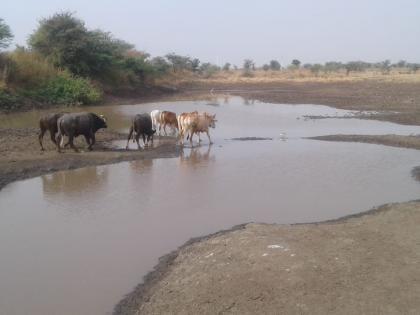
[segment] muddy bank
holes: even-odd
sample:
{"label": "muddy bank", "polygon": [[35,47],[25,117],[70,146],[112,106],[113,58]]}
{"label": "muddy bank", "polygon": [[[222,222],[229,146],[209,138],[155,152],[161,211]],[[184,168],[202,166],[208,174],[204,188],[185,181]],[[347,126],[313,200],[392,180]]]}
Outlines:
{"label": "muddy bank", "polygon": [[0,189],[9,183],[18,180],[30,178],[57,171],[73,169],[90,166],[108,164],[139,159],[149,159],[180,156],[179,148],[176,144],[174,138],[164,137],[159,141],[155,141],[154,147],[143,150],[131,150],[127,151],[116,147],[112,145],[112,141],[117,140],[126,140],[127,135],[121,133],[110,131],[99,131],[97,134],[97,142],[94,147],[94,151],[86,151],[86,145],[82,137],[77,138],[75,144],[82,152],[76,153],[70,149],[65,150],[62,154],[57,153],[54,146],[49,138],[49,134],[46,134],[43,141],[46,151],[41,151],[39,145],[37,135],[38,130],[34,128],[17,129],[13,128],[4,129],[0,129]]}
{"label": "muddy bank", "polygon": [[412,136],[390,135],[328,135],[326,136],[311,137],[307,139],[330,141],[353,142],[369,143],[372,144],[377,144],[395,147],[407,148],[420,150],[420,136]]}
{"label": "muddy bank", "polygon": [[194,314],[236,313],[247,314],[263,313],[274,314],[280,309],[286,314],[304,313],[317,314],[355,313],[416,314],[420,308],[420,231],[418,227],[420,220],[420,201],[386,205],[363,214],[325,223],[289,225],[248,224],[236,229],[191,242],[163,258],[152,276],[146,278],[145,284],[122,301],[115,309],[115,314],[160,314],[169,310],[173,313]]}
{"label": "muddy bank", "polygon": [[247,82],[223,83],[196,84],[183,87],[182,90],[209,91],[216,93],[238,95],[248,99],[274,103],[299,104],[310,104],[327,105],[342,109],[362,111],[375,111],[384,112],[377,115],[364,117],[362,118],[381,120],[410,125],[420,125],[420,82],[408,82],[369,80],[362,81],[328,82],[295,82],[291,81],[281,82]]}

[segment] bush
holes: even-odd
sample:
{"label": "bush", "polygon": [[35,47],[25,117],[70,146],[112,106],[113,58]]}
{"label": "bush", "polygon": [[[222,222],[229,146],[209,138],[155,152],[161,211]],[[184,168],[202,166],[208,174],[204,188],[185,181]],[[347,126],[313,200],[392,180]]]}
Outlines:
{"label": "bush", "polygon": [[15,109],[19,108],[21,103],[19,97],[8,92],[7,91],[0,88],[0,111],[3,110],[8,110]]}
{"label": "bush", "polygon": [[73,76],[67,72],[62,72],[57,76],[48,81],[45,85],[35,92],[35,96],[40,101],[52,104],[81,105],[95,103],[101,100],[102,94],[100,90],[92,85],[92,83],[87,79]]}
{"label": "bush", "polygon": [[9,54],[8,58],[9,60],[9,68],[8,75],[6,79],[7,82],[12,85],[18,86],[22,88],[34,89],[44,84],[49,80],[57,75],[60,72],[54,66],[43,57],[36,53],[27,51],[24,49],[20,48]]}

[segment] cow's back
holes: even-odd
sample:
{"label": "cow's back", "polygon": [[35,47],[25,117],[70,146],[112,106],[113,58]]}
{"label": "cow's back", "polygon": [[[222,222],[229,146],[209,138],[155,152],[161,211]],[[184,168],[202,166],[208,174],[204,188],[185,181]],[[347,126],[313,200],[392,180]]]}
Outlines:
{"label": "cow's back", "polygon": [[152,120],[150,115],[146,113],[144,114],[138,114],[134,117],[133,122],[133,126],[136,133],[143,134],[152,134],[153,132]]}
{"label": "cow's back", "polygon": [[83,112],[81,113],[71,113],[65,114],[59,118],[58,125],[62,134],[74,134],[75,136],[80,135],[88,135],[91,133],[93,126],[93,119],[90,113]]}

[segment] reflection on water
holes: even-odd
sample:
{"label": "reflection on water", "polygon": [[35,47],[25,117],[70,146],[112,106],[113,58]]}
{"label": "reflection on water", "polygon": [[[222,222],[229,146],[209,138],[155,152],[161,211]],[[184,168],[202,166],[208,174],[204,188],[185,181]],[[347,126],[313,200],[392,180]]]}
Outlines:
{"label": "reflection on water", "polygon": [[[245,222],[291,223],[326,220],[365,210],[383,203],[418,199],[420,185],[410,177],[410,171],[419,161],[419,151],[364,144],[327,142],[306,140],[300,137],[337,133],[398,134],[420,133],[420,128],[373,121],[349,120],[337,120],[305,121],[297,118],[307,114],[320,115],[342,115],[346,113],[329,107],[304,105],[300,106],[267,104],[249,101],[246,107],[242,99],[231,97],[226,103],[224,99],[216,99],[220,106],[207,106],[215,99],[174,103],[155,103],[132,106],[99,107],[108,115],[113,127],[124,129],[134,114],[155,109],[172,109],[177,112],[199,110],[215,112],[218,118],[217,128],[210,131],[215,144],[210,146],[205,142],[200,146],[183,149],[179,157],[167,159],[143,160],[55,173],[9,185],[0,191],[0,314],[103,314],[109,312],[124,294],[128,293],[157,262],[159,257],[171,251],[192,237],[215,232]],[[265,137],[274,139],[263,141],[240,141],[224,140],[242,137]],[[287,141],[281,141],[281,133],[287,133]]]}
{"label": "reflection on water", "polygon": [[191,148],[183,148],[181,151],[180,160],[180,164],[187,164],[189,167],[199,165],[205,164],[206,166],[209,162],[213,162],[216,160],[215,155],[210,156],[212,145],[209,145],[205,146],[199,146]]}
{"label": "reflection on water", "polygon": [[108,172],[108,168],[101,166],[75,170],[71,172],[58,172],[41,176],[44,195],[45,194],[65,193],[68,194],[78,194],[82,192],[87,193],[92,189],[96,190],[107,182]]}

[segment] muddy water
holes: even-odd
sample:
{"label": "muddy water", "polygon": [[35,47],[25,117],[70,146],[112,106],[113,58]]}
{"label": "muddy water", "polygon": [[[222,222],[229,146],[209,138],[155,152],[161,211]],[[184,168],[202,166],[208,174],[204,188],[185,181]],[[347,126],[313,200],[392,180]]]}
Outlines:
{"label": "muddy water", "polygon": [[[302,139],[301,137],[338,133],[384,134],[389,133],[405,134],[420,133],[420,128],[373,121],[333,119],[312,121],[301,119],[301,115],[344,115],[349,113],[322,106],[295,106],[253,103],[245,104],[240,97],[213,101],[145,104],[140,106],[126,106],[95,108],[97,112],[106,112],[110,120],[109,126],[123,131],[131,115],[154,108],[168,108],[178,112],[196,109],[216,113],[218,118],[217,128],[212,133],[214,144],[208,147],[206,136],[202,147],[186,148],[179,158],[137,161],[57,173],[7,185],[0,193],[0,314],[103,314],[109,312],[124,294],[128,293],[157,262],[158,257],[174,249],[190,238],[218,231],[243,222],[293,223],[327,220],[362,211],[384,203],[419,198],[420,185],[409,176],[412,167],[417,166],[420,155],[418,151],[363,144],[322,142]],[[254,141],[238,141],[229,139],[242,137],[268,137],[274,140]]]}

